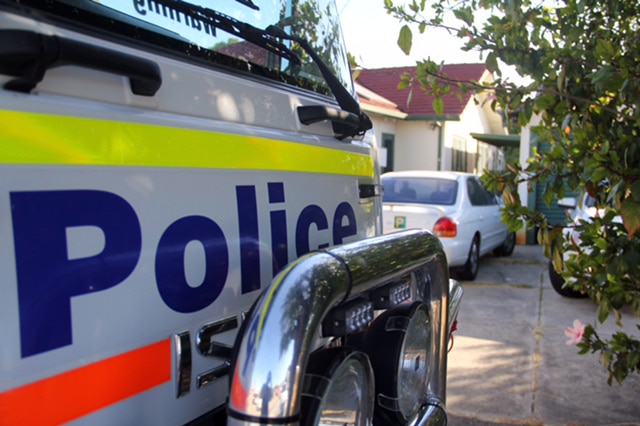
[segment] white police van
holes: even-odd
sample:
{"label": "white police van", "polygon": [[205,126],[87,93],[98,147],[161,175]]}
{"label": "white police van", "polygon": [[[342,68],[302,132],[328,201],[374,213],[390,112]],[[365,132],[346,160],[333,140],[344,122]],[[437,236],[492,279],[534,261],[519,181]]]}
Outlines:
{"label": "white police van", "polygon": [[360,109],[353,86],[335,6],[331,0],[127,0],[0,0],[0,369],[0,425],[53,424],[121,425],[160,424],[397,424],[445,422],[446,346],[462,292],[457,282],[449,280],[441,246],[433,235],[419,229],[382,237],[379,174],[370,120]]}

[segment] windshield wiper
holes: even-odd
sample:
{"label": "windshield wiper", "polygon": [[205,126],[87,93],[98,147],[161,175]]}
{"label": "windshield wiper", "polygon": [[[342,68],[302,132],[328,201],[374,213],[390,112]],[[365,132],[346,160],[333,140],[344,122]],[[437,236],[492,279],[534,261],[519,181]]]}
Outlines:
{"label": "windshield wiper", "polygon": [[250,0],[236,0],[237,2],[242,4],[254,10],[259,10],[261,9]]}
{"label": "windshield wiper", "polygon": [[[273,53],[297,65],[301,62],[298,56],[285,45],[276,38],[263,30],[214,10],[179,0],[156,0],[156,2],[175,11],[183,13],[191,18],[199,20],[209,25],[213,28],[222,30],[247,41]],[[246,5],[252,2],[240,1]]]}
{"label": "windshield wiper", "polygon": [[343,137],[350,136],[362,135],[368,130],[372,128],[372,123],[367,114],[362,111],[357,100],[352,95],[342,84],[338,77],[333,72],[305,39],[288,34],[281,28],[271,25],[264,30],[270,34],[279,38],[296,42],[315,62],[322,74],[329,87],[343,111],[336,111],[329,108],[315,106],[303,107],[299,107],[299,114],[301,121],[305,124],[310,124],[317,121],[326,120],[331,120],[334,124],[334,131]]}
{"label": "windshield wiper", "polygon": [[298,108],[299,119],[304,124],[311,124],[319,121],[328,120],[332,122],[337,137],[357,136],[362,135],[372,127],[371,119],[361,110],[357,101],[343,85],[333,72],[305,39],[290,35],[280,28],[272,25],[263,30],[211,9],[178,0],[156,0],[156,2],[195,19],[201,20],[214,28],[220,29],[265,49],[297,65],[301,63],[300,58],[280,40],[289,40],[295,42],[313,59],[338,103],[342,111],[327,107],[319,106],[302,106]]}

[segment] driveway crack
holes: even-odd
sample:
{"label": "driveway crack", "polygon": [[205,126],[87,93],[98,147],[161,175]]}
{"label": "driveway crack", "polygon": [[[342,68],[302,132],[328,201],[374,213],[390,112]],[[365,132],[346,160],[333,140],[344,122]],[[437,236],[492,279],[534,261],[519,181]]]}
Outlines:
{"label": "driveway crack", "polygon": [[534,419],[535,417],[536,399],[539,387],[539,382],[540,368],[542,360],[541,349],[541,343],[543,335],[542,320],[542,307],[544,291],[544,273],[541,272],[539,282],[539,291],[536,324],[533,331],[535,342],[533,356],[533,374],[532,391],[531,414]]}

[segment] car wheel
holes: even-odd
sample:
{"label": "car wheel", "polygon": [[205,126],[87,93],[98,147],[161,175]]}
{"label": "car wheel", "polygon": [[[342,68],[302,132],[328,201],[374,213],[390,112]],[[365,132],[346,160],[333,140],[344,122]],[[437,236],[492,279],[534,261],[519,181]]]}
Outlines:
{"label": "car wheel", "polygon": [[479,266],[479,241],[477,235],[472,241],[469,251],[468,258],[465,264],[459,272],[459,275],[462,280],[472,281],[476,278]]}
{"label": "car wheel", "polygon": [[587,296],[580,292],[564,286],[565,282],[564,278],[556,271],[552,263],[550,261],[548,265],[549,273],[549,277],[552,285],[555,291],[559,294],[564,297],[573,298],[583,298]]}
{"label": "car wheel", "polygon": [[494,249],[493,251],[496,256],[509,256],[513,253],[516,243],[516,234],[513,232],[509,232],[505,240],[502,245]]}

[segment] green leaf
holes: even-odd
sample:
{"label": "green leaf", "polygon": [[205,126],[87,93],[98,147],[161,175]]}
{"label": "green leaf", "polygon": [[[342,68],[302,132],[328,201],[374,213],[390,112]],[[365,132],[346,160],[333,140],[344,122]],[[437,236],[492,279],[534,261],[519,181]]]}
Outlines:
{"label": "green leaf", "polygon": [[405,54],[408,55],[410,54],[412,46],[412,32],[408,25],[404,25],[400,30],[399,37],[397,43],[398,45]]}
{"label": "green leaf", "polygon": [[620,211],[624,226],[628,233],[630,239],[634,235],[637,230],[640,229],[640,203],[633,198],[626,198],[622,203]]}
{"label": "green leaf", "polygon": [[556,98],[554,95],[546,94],[545,94],[535,99],[535,106],[537,110],[542,111],[552,108],[556,103]]}
{"label": "green leaf", "polygon": [[610,40],[601,38],[597,40],[595,51],[596,55],[601,59],[607,61],[611,60],[615,56],[616,52],[613,45]]}
{"label": "green leaf", "polygon": [[440,97],[436,97],[433,101],[432,105],[436,115],[442,115],[444,111],[444,102],[442,98]]}
{"label": "green leaf", "polygon": [[562,251],[555,244],[551,251],[552,257],[551,255],[552,264],[555,270],[560,274],[562,274],[563,270],[563,262]]}
{"label": "green leaf", "polygon": [[611,358],[612,354],[610,350],[607,350],[602,353],[601,363],[606,367],[608,367],[611,361]]}
{"label": "green leaf", "polygon": [[547,206],[551,206],[553,202],[556,198],[555,193],[554,195],[553,191],[548,190],[544,192],[541,197],[544,202],[545,202]]}
{"label": "green leaf", "polygon": [[525,108],[521,108],[518,114],[518,124],[524,127],[528,124],[529,124],[532,114],[532,106],[530,103],[526,103],[524,107]]}
{"label": "green leaf", "polygon": [[600,182],[604,180],[609,176],[609,172],[606,168],[602,167],[597,167],[592,173],[592,174],[591,178],[593,182]]}
{"label": "green leaf", "polygon": [[473,11],[470,7],[465,7],[463,8],[457,9],[453,11],[454,14],[457,19],[461,20],[468,25],[472,25],[474,20]]}
{"label": "green leaf", "polygon": [[496,52],[492,52],[487,55],[487,60],[486,58],[485,64],[488,70],[488,71],[492,73],[497,71],[498,69],[497,54]]}
{"label": "green leaf", "polygon": [[621,320],[622,316],[619,310],[615,309],[614,308],[615,321],[617,326],[622,327],[623,325]]}
{"label": "green leaf", "polygon": [[597,313],[597,318],[600,323],[604,323],[608,317],[609,313],[609,304],[606,300],[602,300],[598,306]]}

